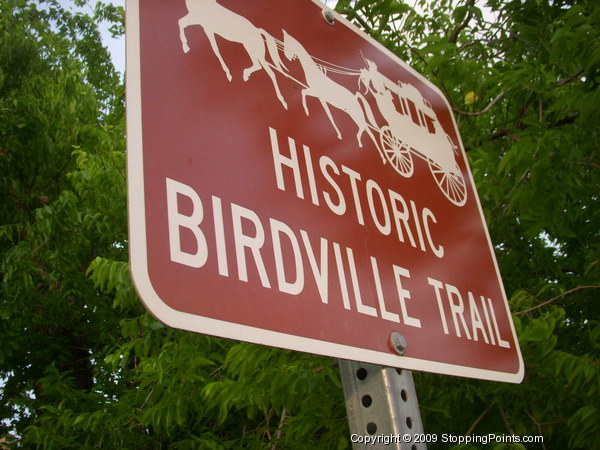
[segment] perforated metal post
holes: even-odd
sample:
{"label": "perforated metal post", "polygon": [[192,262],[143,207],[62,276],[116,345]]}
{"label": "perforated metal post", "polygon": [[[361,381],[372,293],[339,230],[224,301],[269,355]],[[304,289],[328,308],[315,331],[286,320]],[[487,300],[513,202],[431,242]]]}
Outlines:
{"label": "perforated metal post", "polygon": [[423,430],[416,393],[411,372],[372,364],[343,360],[339,360],[339,364],[344,391],[352,444],[354,449],[373,448],[421,450],[426,448],[426,444],[414,442],[423,434]]}

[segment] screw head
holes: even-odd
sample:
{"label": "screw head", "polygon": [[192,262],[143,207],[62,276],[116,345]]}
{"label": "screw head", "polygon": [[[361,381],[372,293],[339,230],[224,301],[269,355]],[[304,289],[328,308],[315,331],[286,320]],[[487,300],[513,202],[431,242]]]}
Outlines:
{"label": "screw head", "polygon": [[397,354],[402,355],[405,353],[407,346],[407,342],[405,337],[400,334],[396,332],[392,332],[390,336],[390,343],[391,347]]}
{"label": "screw head", "polygon": [[334,15],[332,11],[327,10],[322,12],[323,16],[329,25],[334,25],[335,21],[335,19]]}

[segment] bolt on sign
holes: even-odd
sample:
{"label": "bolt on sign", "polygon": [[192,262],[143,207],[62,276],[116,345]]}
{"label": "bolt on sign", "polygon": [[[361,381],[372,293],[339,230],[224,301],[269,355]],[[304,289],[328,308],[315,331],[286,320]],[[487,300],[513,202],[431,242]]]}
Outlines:
{"label": "bolt on sign", "polygon": [[[496,262],[461,140],[450,107],[438,89],[383,47],[314,0],[128,0],[127,5],[127,113],[130,240],[132,277],[143,302],[158,319],[176,328],[279,347],[390,366],[499,381],[521,382],[523,363]],[[393,343],[400,336],[404,344],[401,350]]]}

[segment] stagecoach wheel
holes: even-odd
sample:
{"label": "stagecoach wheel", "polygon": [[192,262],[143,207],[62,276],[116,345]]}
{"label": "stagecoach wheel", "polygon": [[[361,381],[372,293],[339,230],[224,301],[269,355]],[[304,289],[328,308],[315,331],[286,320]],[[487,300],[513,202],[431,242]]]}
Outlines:
{"label": "stagecoach wheel", "polygon": [[380,135],[382,147],[385,156],[397,172],[404,177],[408,177],[412,176],[414,169],[413,159],[409,147],[400,140],[394,136],[391,130],[388,126],[384,126],[381,130]]}
{"label": "stagecoach wheel", "polygon": [[457,206],[462,206],[465,204],[467,196],[466,184],[463,176],[458,167],[456,167],[456,172],[446,171],[436,164],[429,161],[429,166],[432,174],[438,186],[450,201]]}

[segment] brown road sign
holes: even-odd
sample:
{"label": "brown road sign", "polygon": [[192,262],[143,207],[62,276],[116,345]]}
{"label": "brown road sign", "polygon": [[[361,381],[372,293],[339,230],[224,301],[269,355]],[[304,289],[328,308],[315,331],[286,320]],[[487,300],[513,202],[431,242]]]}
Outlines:
{"label": "brown road sign", "polygon": [[[491,243],[451,109],[438,89],[400,60],[333,12],[324,13],[320,4],[309,0],[218,0],[132,0],[127,2],[127,100],[129,203],[131,268],[140,297],[155,317],[176,328],[376,364],[501,381],[521,382],[523,363]],[[398,343],[406,345],[399,356]]]}

